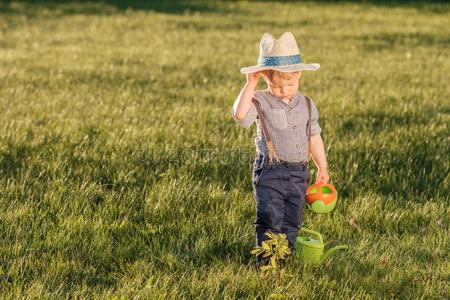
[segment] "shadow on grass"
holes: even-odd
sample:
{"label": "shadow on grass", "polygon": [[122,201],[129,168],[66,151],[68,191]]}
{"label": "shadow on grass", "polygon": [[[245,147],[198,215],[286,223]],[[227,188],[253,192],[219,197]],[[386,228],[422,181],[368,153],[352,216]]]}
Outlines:
{"label": "shadow on grass", "polygon": [[202,251],[198,252],[193,255],[189,257],[191,263],[196,266],[211,266],[217,264],[217,262],[225,262],[229,261],[241,264],[246,264],[253,259],[253,255],[249,252],[252,250],[246,240],[242,239],[231,243],[227,240],[213,241],[206,246]]}
{"label": "shadow on grass", "polygon": [[[111,8],[116,11],[122,12],[130,9],[135,10],[153,11],[162,13],[175,14],[183,14],[187,12],[214,13],[225,13],[238,12],[238,8],[234,8],[226,3],[216,2],[204,0],[189,1],[185,0],[162,1],[130,0],[106,0],[99,2],[92,1],[74,0],[49,1],[41,0],[25,0],[19,1],[5,0],[0,3],[2,11],[8,13],[15,13],[19,12],[14,5],[12,7],[10,3],[24,3],[32,10],[38,8],[57,8],[62,9],[62,14],[72,14],[76,13],[93,14],[97,14],[112,13]],[[411,1],[401,0],[393,0],[389,1],[373,0],[359,1],[355,0],[345,1],[312,0],[302,2],[311,5],[350,4],[356,4],[387,7],[401,7],[416,8],[422,12],[441,13],[445,13],[450,10],[450,6],[444,1],[435,1],[415,0]],[[255,2],[277,2],[287,4],[297,4],[301,1],[271,1],[260,0]],[[227,2],[239,2],[237,0]]]}
{"label": "shadow on grass", "polygon": [[[448,143],[445,143],[446,136],[444,132],[440,131],[435,132],[431,135],[420,135],[428,131],[424,128],[431,128],[442,122],[437,116],[440,111],[430,107],[416,111],[397,112],[387,111],[373,111],[352,115],[350,119],[344,121],[336,127],[337,134],[336,138],[340,140],[353,139],[365,132],[364,136],[373,136],[372,141],[365,140],[358,144],[353,143],[347,147],[340,149],[338,154],[331,153],[331,159],[335,169],[340,171],[335,177],[339,182],[341,196],[348,196],[356,192],[364,193],[371,191],[386,196],[392,196],[413,201],[419,201],[445,194],[445,179],[447,172],[445,164],[439,161],[442,154],[449,151]],[[398,137],[393,140],[390,133],[399,132]],[[408,133],[411,129],[415,133]]]}
{"label": "shadow on grass", "polygon": [[[371,263],[354,257],[350,257],[346,260],[340,259],[334,263],[330,264],[333,270],[326,270],[328,276],[337,281],[341,280],[351,274],[352,280],[346,282],[355,289],[361,288],[372,291],[371,295],[378,299],[388,298],[409,299],[422,295],[425,291],[419,280],[421,274],[403,274],[399,280],[386,280],[392,270],[396,268],[395,264],[399,262],[389,261],[384,261],[380,258],[379,263]],[[378,285],[377,289],[373,289],[374,281]]]}
{"label": "shadow on grass", "polygon": [[361,113],[356,113],[349,116],[337,129],[339,138],[343,138],[357,134],[365,131],[370,134],[385,132],[392,132],[402,128],[409,128],[412,126],[426,126],[435,119],[440,110],[430,106],[418,111],[406,111],[402,112],[388,111],[372,111]]}
{"label": "shadow on grass", "polygon": [[99,2],[94,1],[72,0],[51,1],[39,0],[27,0],[17,1],[8,0],[0,2],[1,12],[14,14],[27,12],[33,14],[33,10],[42,8],[51,9],[57,9],[59,14],[66,15],[83,13],[84,14],[108,14],[121,13],[134,10],[149,11],[172,14],[181,14],[198,12],[201,13],[226,13],[234,11],[227,8],[223,5],[218,5],[210,1],[200,0],[202,1],[181,1],[177,0],[171,1],[157,1],[135,0],[106,0]]}
{"label": "shadow on grass", "polygon": [[14,177],[17,173],[22,167],[26,158],[30,156],[33,151],[33,147],[25,144],[13,145],[8,145],[6,150],[2,151],[0,154],[0,173],[2,177]]}
{"label": "shadow on grass", "polygon": [[372,149],[372,147],[351,147],[339,153],[339,161],[335,170],[340,170],[337,184],[340,188],[339,192],[342,196],[347,197],[353,194],[365,194],[369,191],[386,196],[392,196],[398,200],[403,199],[410,201],[423,201],[430,198],[438,197],[445,194],[445,181],[446,173],[445,166],[437,161],[433,149],[429,149],[429,144],[425,141],[414,141],[410,142],[406,142],[403,149],[395,150],[390,150],[381,145],[379,149]]}
{"label": "shadow on grass", "polygon": [[447,1],[441,0],[432,0],[428,1],[424,0],[348,0],[344,1],[334,0],[306,0],[304,1],[313,4],[320,4],[324,5],[333,4],[354,4],[367,5],[392,8],[398,7],[411,8],[415,8],[423,12],[440,13],[444,14],[450,10],[450,6],[449,6]]}

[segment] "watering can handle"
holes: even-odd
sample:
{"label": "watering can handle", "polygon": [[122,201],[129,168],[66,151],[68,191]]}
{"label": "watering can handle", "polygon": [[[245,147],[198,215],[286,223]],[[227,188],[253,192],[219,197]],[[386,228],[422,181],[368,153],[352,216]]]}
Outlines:
{"label": "watering can handle", "polygon": [[323,240],[321,234],[318,232],[308,229],[302,227],[300,230],[302,230],[307,233],[317,236],[319,238],[320,244],[323,244]]}

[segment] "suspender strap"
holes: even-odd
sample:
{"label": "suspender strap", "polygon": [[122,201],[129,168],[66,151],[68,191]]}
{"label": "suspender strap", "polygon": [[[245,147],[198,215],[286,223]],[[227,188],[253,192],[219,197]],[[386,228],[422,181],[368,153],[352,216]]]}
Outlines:
{"label": "suspender strap", "polygon": [[308,112],[307,130],[308,144],[308,150],[307,157],[307,161],[309,161],[310,146],[311,140],[311,99],[307,96],[305,96],[307,104]]}
{"label": "suspender strap", "polygon": [[256,108],[259,120],[260,120],[261,126],[265,137],[268,150],[269,154],[269,163],[272,164],[274,159],[278,162],[280,162],[279,156],[276,152],[273,142],[271,138],[267,127],[265,121],[260,105],[259,101],[254,98],[252,98],[252,102],[253,102]]}
{"label": "suspender strap", "polygon": [[[307,129],[308,144],[307,163],[309,160],[310,153],[311,135],[311,99],[307,96],[305,96],[307,101],[308,114]],[[311,176],[309,168],[308,169],[308,179],[307,181],[308,185],[311,181],[310,178]]]}

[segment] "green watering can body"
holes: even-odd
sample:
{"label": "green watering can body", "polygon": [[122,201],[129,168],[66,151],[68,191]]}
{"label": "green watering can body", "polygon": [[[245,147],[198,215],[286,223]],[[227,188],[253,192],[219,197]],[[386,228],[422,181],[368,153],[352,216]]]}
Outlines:
{"label": "green watering can body", "polygon": [[296,245],[295,256],[300,259],[314,264],[320,264],[325,260],[334,252],[341,249],[348,249],[348,246],[344,245],[337,246],[328,250],[324,254],[324,246],[323,239],[320,233],[306,228],[301,228],[301,230],[305,232],[318,237],[318,239],[314,239],[307,237],[302,237],[300,236],[296,238]]}

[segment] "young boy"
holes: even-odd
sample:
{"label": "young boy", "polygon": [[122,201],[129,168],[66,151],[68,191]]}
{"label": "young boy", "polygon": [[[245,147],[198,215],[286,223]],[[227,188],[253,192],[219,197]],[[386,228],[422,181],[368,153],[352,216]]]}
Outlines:
{"label": "young boy", "polygon": [[[275,233],[285,233],[288,239],[290,251],[292,255],[295,249],[295,240],[302,221],[302,214],[305,201],[305,195],[309,180],[309,172],[307,164],[308,156],[310,151],[318,170],[316,182],[328,183],[329,178],[323,141],[320,135],[321,131],[318,121],[319,115],[314,102],[310,102],[311,119],[310,128],[307,128],[308,116],[308,102],[306,97],[299,92],[299,81],[303,70],[318,70],[320,64],[302,64],[300,55],[296,41],[292,33],[286,32],[279,39],[275,39],[270,33],[264,33],[260,43],[260,56],[257,65],[241,69],[241,73],[247,74],[247,81],[234,103],[232,111],[233,117],[241,126],[248,128],[255,120],[257,125],[255,142],[256,148],[256,155],[253,165],[253,188],[256,201],[256,245],[261,246],[262,241],[268,238],[264,233],[269,230]],[[262,74],[267,84],[267,89],[255,91],[259,78]],[[260,256],[257,260],[257,266],[268,263],[268,259]],[[264,120],[260,120],[257,108],[251,99],[256,99]],[[308,148],[308,131],[311,135],[310,144]],[[265,129],[270,139],[266,138]]]}

